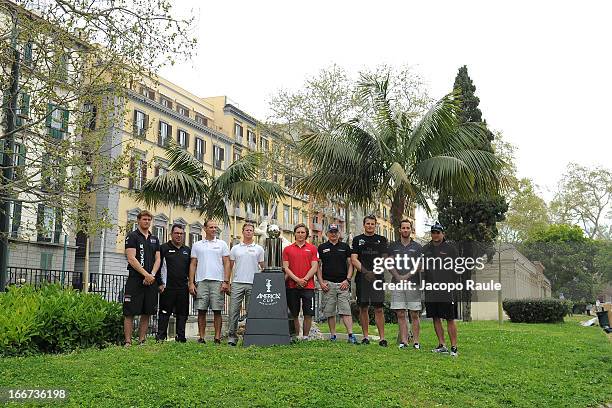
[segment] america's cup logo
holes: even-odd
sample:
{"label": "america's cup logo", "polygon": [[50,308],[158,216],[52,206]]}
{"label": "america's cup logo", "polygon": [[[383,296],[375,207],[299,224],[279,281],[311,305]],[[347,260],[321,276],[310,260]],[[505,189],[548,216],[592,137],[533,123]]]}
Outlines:
{"label": "america's cup logo", "polygon": [[267,293],[270,293],[271,291],[271,281],[270,279],[266,279],[266,283]]}

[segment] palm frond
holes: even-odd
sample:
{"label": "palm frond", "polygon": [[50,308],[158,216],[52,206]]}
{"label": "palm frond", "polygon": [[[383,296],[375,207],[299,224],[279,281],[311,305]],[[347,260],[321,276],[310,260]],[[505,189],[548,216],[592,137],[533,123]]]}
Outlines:
{"label": "palm frond", "polygon": [[179,171],[173,170],[146,181],[141,189],[136,195],[137,200],[145,203],[146,206],[155,206],[158,204],[164,204],[183,205],[200,200],[206,193],[208,189],[208,185],[201,179]]}

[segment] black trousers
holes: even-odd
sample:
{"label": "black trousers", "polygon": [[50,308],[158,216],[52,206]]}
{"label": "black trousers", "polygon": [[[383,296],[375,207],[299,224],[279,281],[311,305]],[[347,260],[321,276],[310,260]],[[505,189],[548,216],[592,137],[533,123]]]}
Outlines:
{"label": "black trousers", "polygon": [[167,330],[170,316],[174,311],[176,318],[176,339],[180,341],[185,340],[185,328],[188,316],[189,300],[189,293],[187,288],[183,289],[165,289],[163,293],[160,294],[159,311],[158,330],[156,338],[159,340],[165,340],[167,337]]}

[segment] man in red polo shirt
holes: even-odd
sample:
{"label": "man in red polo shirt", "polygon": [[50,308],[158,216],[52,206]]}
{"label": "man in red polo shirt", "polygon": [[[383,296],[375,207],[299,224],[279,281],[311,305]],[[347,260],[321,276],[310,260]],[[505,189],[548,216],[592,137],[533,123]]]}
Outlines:
{"label": "man in red polo shirt", "polygon": [[294,320],[296,337],[300,333],[299,321],[300,305],[304,316],[303,322],[303,335],[306,340],[309,334],[312,320],[312,316],[314,316],[314,276],[318,269],[318,260],[317,247],[305,241],[310,232],[304,223],[295,225],[294,230],[295,242],[284,249],[282,254],[287,290],[287,297],[288,307]]}

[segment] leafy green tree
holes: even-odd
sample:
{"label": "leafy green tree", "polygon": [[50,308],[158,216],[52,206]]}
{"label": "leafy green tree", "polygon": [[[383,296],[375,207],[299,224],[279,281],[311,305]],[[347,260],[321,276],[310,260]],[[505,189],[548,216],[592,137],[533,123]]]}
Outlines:
{"label": "leafy green tree", "polygon": [[578,223],[590,238],[603,239],[612,239],[612,170],[601,167],[590,168],[574,163],[570,163],[567,168],[559,184],[559,188],[551,205],[551,209],[557,222],[567,222]]}
{"label": "leafy green tree", "polygon": [[[360,118],[363,123],[375,116],[372,101],[361,97],[359,88],[360,76],[356,79],[342,67],[335,64],[320,70],[317,74],[306,79],[300,89],[296,90],[281,89],[274,94],[269,102],[270,114],[268,128],[280,128],[280,132],[286,132],[296,139],[304,135],[328,135],[333,138],[343,124],[348,122],[353,118]],[[408,120],[415,121],[425,113],[433,101],[427,94],[423,79],[409,66],[395,67],[382,65],[362,71],[361,75],[387,82],[387,94],[395,110],[403,112]],[[322,192],[311,192],[312,197],[323,207],[332,202],[339,202],[346,206],[346,224],[348,233],[350,212],[349,205],[359,205],[360,202],[353,203],[334,193],[335,189]],[[294,166],[284,171],[298,178],[303,176],[302,166]],[[279,167],[276,163],[272,167]]]}
{"label": "leafy green tree", "polygon": [[160,204],[184,205],[191,202],[198,210],[208,218],[216,219],[228,223],[230,219],[227,207],[228,203],[263,204],[281,197],[284,193],[282,188],[278,184],[260,179],[261,166],[263,161],[263,156],[259,153],[251,153],[232,163],[221,175],[215,176],[208,173],[201,162],[177,145],[174,141],[170,141],[169,145],[166,149],[166,155],[169,161],[168,172],[155,177],[146,181],[142,189],[137,194],[137,199],[149,206]]}
{"label": "leafy green tree", "polygon": [[479,149],[486,137],[485,128],[480,124],[459,122],[460,105],[456,97],[451,94],[436,102],[416,124],[408,113],[396,109],[389,95],[389,75],[381,80],[374,75],[363,75],[358,88],[362,103],[368,103],[370,115],[345,122],[333,133],[314,133],[304,136],[301,141],[300,151],[307,160],[312,170],[310,174],[300,180],[300,189],[311,194],[324,194],[332,191],[347,201],[367,205],[387,199],[391,202],[391,220],[394,228],[399,228],[399,224],[408,205],[419,204],[430,210],[427,198],[436,190],[452,191],[465,196],[473,193],[475,184],[497,190],[499,183],[498,173],[501,163],[492,153]]}
{"label": "leafy green tree", "polygon": [[[36,218],[36,210],[41,206],[57,208],[65,220],[64,229],[71,232],[88,229],[95,231],[104,215],[89,213],[87,195],[115,184],[126,175],[124,170],[130,153],[128,144],[117,158],[108,153],[118,148],[118,141],[108,137],[108,128],[123,127],[127,96],[132,84],[144,77],[151,77],[161,66],[192,55],[195,42],[189,31],[194,18],[184,19],[174,16],[170,0],[151,2],[132,0],[101,1],[57,0],[25,0],[17,2],[0,2],[0,86],[3,94],[2,105],[4,119],[0,152],[3,159],[2,170],[13,170],[14,177],[3,177],[0,187],[0,200],[21,204],[23,213],[34,212],[27,219]],[[10,110],[13,118],[10,129],[6,120]]]}
{"label": "leafy green tree", "polygon": [[[482,188],[476,183],[473,194],[468,197],[460,195],[453,191],[441,189],[436,204],[439,215],[439,220],[446,228],[446,235],[448,239],[456,242],[462,255],[468,257],[479,257],[486,253],[490,255],[494,252],[493,243],[498,234],[497,223],[504,221],[508,206],[504,197],[500,195],[500,191]],[[458,92],[461,103],[461,109],[458,120],[463,123],[482,123],[486,136],[477,148],[495,154],[492,146],[493,134],[486,126],[482,119],[482,113],[478,107],[480,100],[475,94],[476,88],[468,74],[467,67],[463,66],[459,70],[455,79],[454,88]],[[471,294],[467,290],[464,294],[465,307],[464,314],[464,320],[471,320]],[[471,278],[471,270],[467,270],[461,277],[466,280]]]}
{"label": "leafy green tree", "polygon": [[90,234],[110,225],[106,215],[90,207],[91,197],[98,191],[103,191],[126,176],[125,170],[131,144],[122,144],[109,129],[123,128],[129,90],[144,77],[152,77],[160,67],[177,59],[191,56],[196,41],[190,34],[193,18],[182,19],[175,16],[169,0],[147,1],[135,0],[91,1],[69,0],[0,1],[0,82],[3,118],[0,151],[2,173],[0,187],[0,291],[5,283],[8,237],[8,232],[20,239],[30,239],[37,234],[50,235],[56,243],[63,234]]}
{"label": "leafy green tree", "polygon": [[527,238],[534,229],[541,229],[550,224],[550,220],[548,207],[546,203],[537,192],[537,186],[534,185],[532,180],[527,178],[522,178],[515,183],[507,193],[509,209],[506,215],[505,221],[500,224],[499,233],[499,237],[502,242],[521,242]]}
{"label": "leafy green tree", "polygon": [[579,226],[563,224],[556,224],[533,230],[520,248],[521,250],[531,261],[541,261],[545,268],[544,274],[551,282],[552,290],[555,295],[563,293],[565,297],[574,300],[592,300],[600,287],[604,274],[597,262],[602,262],[604,258],[597,260],[600,249],[598,242],[584,236],[583,230]]}

